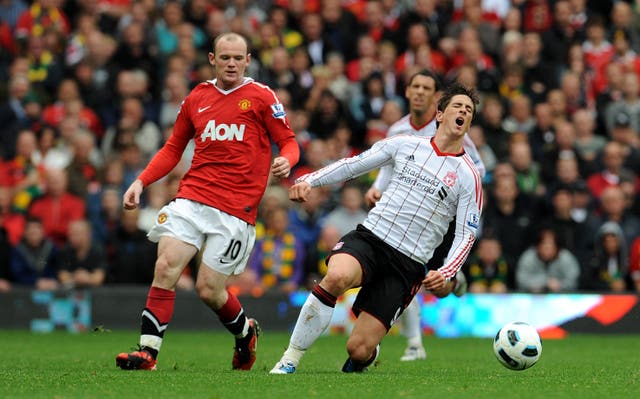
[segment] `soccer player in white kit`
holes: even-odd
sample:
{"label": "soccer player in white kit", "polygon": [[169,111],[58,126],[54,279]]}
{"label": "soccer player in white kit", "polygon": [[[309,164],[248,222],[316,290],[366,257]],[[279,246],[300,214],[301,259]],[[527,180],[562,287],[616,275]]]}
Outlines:
{"label": "soccer player in white kit", "polygon": [[[392,125],[387,132],[387,138],[400,134],[406,134],[424,137],[431,137],[436,133],[435,104],[440,85],[438,77],[431,70],[424,69],[411,76],[404,93],[409,105],[409,113]],[[401,315],[402,334],[407,338],[407,347],[401,358],[402,361],[411,361],[425,359],[426,355],[422,340],[420,305],[417,295]],[[381,168],[372,186],[365,195],[366,204],[370,207],[374,206],[387,186],[393,171],[392,165],[386,165]],[[453,292],[457,296],[463,295],[466,291],[466,280],[463,272],[459,271],[456,276],[442,290],[431,293],[440,298],[444,297]],[[485,167],[475,146],[468,134],[465,134],[463,144],[465,151],[472,159],[481,176],[484,177]],[[443,261],[442,257],[446,255],[446,248],[440,248],[430,260],[430,267],[440,267]],[[451,244],[451,237],[447,237],[441,245],[445,246]],[[449,235],[454,232],[450,227]]]}
{"label": "soccer player in white kit", "polygon": [[[182,179],[175,199],[159,211],[156,223],[148,234],[150,240],[159,242],[153,280],[141,318],[141,331],[138,351],[117,354],[116,366],[129,370],[154,370],[164,335],[173,314],[177,281],[189,261],[202,249],[202,260],[198,270],[196,289],[201,300],[214,312],[225,327],[235,338],[235,349],[232,361],[232,369],[250,370],[255,361],[259,326],[255,320],[247,317],[237,297],[226,289],[227,278],[244,270],[255,240],[255,224],[258,205],[264,193],[270,173],[277,178],[287,177],[299,158],[299,148],[281,102],[270,88],[244,76],[250,57],[247,40],[237,33],[223,33],[214,40],[213,51],[208,54],[210,64],[215,68],[216,79],[201,83],[192,90],[182,103],[171,135],[166,143],[123,195],[124,209],[132,209],[138,206],[144,188],[166,175],[176,166],[189,142],[194,139],[195,149],[190,168]],[[280,153],[272,160],[271,141],[279,147]]]}
{"label": "soccer player in white kit", "polygon": [[[443,94],[438,103],[436,118],[438,126],[435,136],[430,138],[407,135],[399,135],[379,141],[368,150],[355,157],[342,159],[319,170],[299,178],[289,191],[289,198],[295,201],[305,201],[313,187],[329,185],[345,181],[386,165],[393,165],[393,171],[387,187],[375,207],[370,210],[364,222],[338,242],[328,257],[328,271],[320,283],[313,289],[302,307],[287,349],[270,374],[290,374],[295,372],[305,352],[326,329],[331,319],[337,298],[350,288],[360,287],[352,309],[357,318],[346,345],[349,356],[343,367],[342,372],[363,372],[377,357],[381,341],[422,285],[429,291],[441,290],[456,274],[468,256],[476,237],[483,201],[481,178],[471,158],[465,153],[462,143],[472,121],[478,101],[476,91],[454,83]],[[425,266],[440,243],[454,217],[456,218],[455,237],[444,265],[436,270],[427,270]]]}

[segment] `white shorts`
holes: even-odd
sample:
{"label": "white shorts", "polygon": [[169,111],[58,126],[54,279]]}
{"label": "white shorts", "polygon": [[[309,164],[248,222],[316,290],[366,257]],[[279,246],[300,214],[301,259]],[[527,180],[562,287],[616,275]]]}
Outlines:
{"label": "white shorts", "polygon": [[202,263],[216,271],[228,275],[241,273],[245,268],[255,242],[255,227],[241,219],[209,206],[185,199],[177,199],[160,209],[155,224],[148,233],[148,238],[155,243],[163,236],[168,236],[193,245],[200,251],[204,244],[204,251],[202,255]]}

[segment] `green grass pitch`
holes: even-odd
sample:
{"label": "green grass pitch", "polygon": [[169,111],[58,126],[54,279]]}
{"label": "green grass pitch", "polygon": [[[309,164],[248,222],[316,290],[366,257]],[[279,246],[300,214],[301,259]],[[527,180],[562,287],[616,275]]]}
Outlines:
{"label": "green grass pitch", "polygon": [[562,340],[543,340],[543,354],[537,365],[525,371],[511,371],[500,365],[493,355],[491,339],[461,338],[457,339],[425,338],[428,357],[426,361],[404,363],[399,361],[406,340],[399,336],[387,336],[383,342],[377,367],[364,374],[343,374],[340,369],[346,357],[345,344],[347,336],[322,336],[308,352],[295,375],[269,375],[268,371],[279,358],[288,341],[288,333],[264,331],[259,343],[257,360],[252,372],[231,371],[233,339],[223,332],[203,332],[167,331],[157,371],[123,371],[116,368],[114,358],[118,352],[130,350],[137,341],[137,331],[104,331],[79,334],[57,333],[40,335],[21,331],[0,331],[0,398],[135,398],[184,398],[277,399],[344,398],[354,399],[377,398],[565,398],[576,399],[599,398],[640,398],[640,336],[625,336],[575,335]]}

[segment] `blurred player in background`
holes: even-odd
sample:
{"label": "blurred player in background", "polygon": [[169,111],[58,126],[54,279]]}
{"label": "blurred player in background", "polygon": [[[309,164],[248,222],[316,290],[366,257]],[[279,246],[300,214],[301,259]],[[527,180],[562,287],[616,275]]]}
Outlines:
{"label": "blurred player in background", "polygon": [[[243,75],[250,59],[247,39],[235,33],[223,33],[214,40],[212,53],[208,55],[210,64],[215,68],[215,79],[201,83],[185,98],[168,141],[124,194],[123,205],[126,210],[138,207],[143,189],[171,172],[178,163],[188,143],[193,139],[196,145],[190,168],[182,178],[176,198],[159,212],[156,223],[149,233],[149,239],[159,243],[154,277],[142,315],[139,351],[117,354],[116,365],[123,369],[155,369],[157,356],[174,309],[176,283],[188,262],[203,248],[197,279],[196,289],[202,301],[215,312],[222,323],[235,336],[235,348],[232,364],[233,369],[249,370],[254,363],[259,327],[255,320],[247,317],[237,297],[226,290],[226,281],[229,275],[243,272],[254,244],[257,208],[265,189],[270,172],[277,178],[286,178],[299,158],[299,149],[287,120],[283,106],[270,88]],[[280,154],[272,160],[270,139],[279,147]]]}
{"label": "blurred player in background", "polygon": [[[302,307],[287,349],[270,374],[293,374],[304,353],[326,329],[330,322],[337,298],[350,288],[361,287],[354,302],[352,309],[357,318],[347,343],[349,357],[342,368],[342,372],[362,372],[377,359],[380,342],[421,287],[437,292],[455,277],[469,253],[476,237],[483,202],[481,178],[471,158],[465,153],[462,143],[473,118],[478,100],[475,91],[455,83],[445,91],[439,101],[436,120],[439,125],[435,136],[431,138],[400,134],[377,142],[370,149],[355,157],[343,159],[299,178],[289,191],[290,200],[305,201],[313,187],[327,186],[351,179],[386,165],[392,165],[393,171],[386,189],[363,223],[342,238],[328,256],[328,272],[313,290]],[[425,266],[442,240],[454,216],[456,234],[445,264],[437,270],[426,270]]]}
{"label": "blurred player in background", "polygon": [[[405,134],[423,137],[430,137],[435,135],[437,124],[435,117],[437,98],[441,89],[438,77],[429,70],[422,70],[411,76],[405,91],[405,95],[409,105],[409,113],[392,125],[387,132],[387,137],[392,137],[399,134]],[[407,347],[401,358],[402,361],[411,361],[425,359],[426,355],[422,340],[420,308],[420,303],[416,295],[401,317],[402,334],[407,338]],[[392,165],[386,165],[380,169],[372,186],[365,195],[366,204],[372,208],[380,198],[382,192],[386,189],[393,171]],[[451,225],[442,243],[436,250],[428,265],[430,269],[436,269],[443,265],[445,257],[453,241],[453,234],[455,230],[455,219]],[[448,282],[443,289],[431,293],[440,298],[446,297],[452,292],[457,296],[463,296],[467,287],[466,279],[463,272],[459,271],[454,279]],[[472,158],[481,176],[484,177],[485,167],[475,146],[467,133],[463,140],[464,151]]]}

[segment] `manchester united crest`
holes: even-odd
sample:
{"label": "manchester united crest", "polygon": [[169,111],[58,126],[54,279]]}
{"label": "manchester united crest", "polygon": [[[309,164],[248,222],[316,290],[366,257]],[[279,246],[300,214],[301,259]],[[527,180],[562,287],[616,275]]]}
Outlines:
{"label": "manchester united crest", "polygon": [[241,111],[245,111],[249,109],[251,106],[251,101],[247,99],[243,99],[239,101],[238,105]]}
{"label": "manchester united crest", "polygon": [[457,175],[455,172],[451,171],[449,171],[442,180],[442,181],[445,185],[449,187],[453,187],[455,184],[457,179]]}
{"label": "manchester united crest", "polygon": [[165,213],[160,213],[158,216],[157,222],[160,224],[162,224],[166,222],[167,218],[167,214]]}

